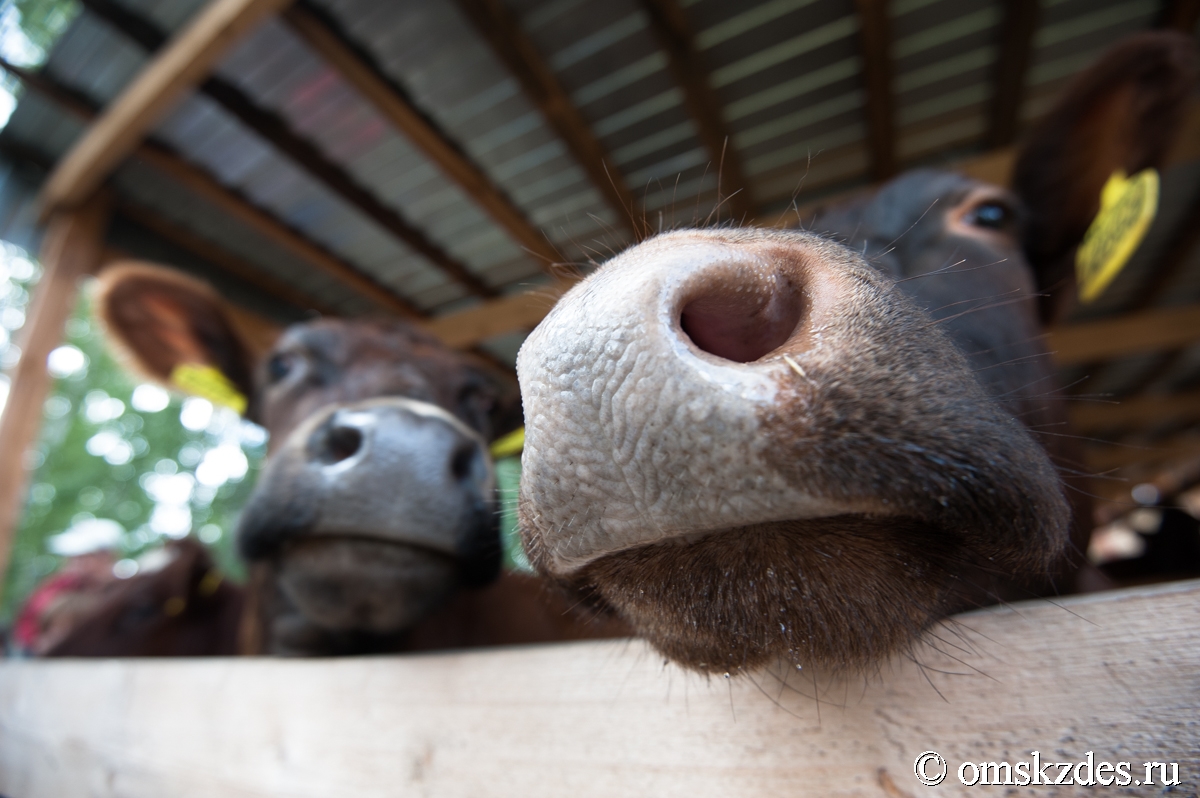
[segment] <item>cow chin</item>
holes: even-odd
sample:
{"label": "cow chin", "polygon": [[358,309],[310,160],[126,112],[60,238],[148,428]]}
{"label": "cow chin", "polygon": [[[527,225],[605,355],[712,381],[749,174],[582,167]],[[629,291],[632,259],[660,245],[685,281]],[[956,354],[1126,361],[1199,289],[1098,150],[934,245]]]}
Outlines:
{"label": "cow chin", "polygon": [[442,605],[461,584],[461,570],[455,557],[418,546],[361,538],[313,536],[294,541],[283,547],[278,559],[279,587],[296,608],[313,624],[331,631],[351,631],[385,635],[407,629]]}
{"label": "cow chin", "polygon": [[621,615],[664,655],[682,665],[706,673],[738,673],[781,662],[795,666],[857,671],[908,647],[936,619],[968,602],[976,584],[965,585],[960,557],[962,544],[927,522],[906,518],[848,515],[835,517],[759,524],[707,534],[693,541],[674,540],[612,553],[597,559],[562,580],[573,592]]}

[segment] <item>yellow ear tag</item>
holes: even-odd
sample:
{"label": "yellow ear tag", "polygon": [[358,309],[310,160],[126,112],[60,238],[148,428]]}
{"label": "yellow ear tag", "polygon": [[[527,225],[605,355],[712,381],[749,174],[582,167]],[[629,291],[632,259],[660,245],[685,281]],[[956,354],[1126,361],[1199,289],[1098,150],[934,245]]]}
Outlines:
{"label": "yellow ear tag", "polygon": [[519,455],[523,450],[525,438],[525,431],[523,426],[497,440],[490,445],[490,453],[494,459],[499,459]]}
{"label": "yellow ear tag", "polygon": [[210,366],[191,363],[177,365],[172,371],[170,377],[171,382],[184,392],[233,409],[239,414],[243,414],[248,406],[247,398],[218,370]]}
{"label": "yellow ear tag", "polygon": [[1088,303],[1098,298],[1119,273],[1140,244],[1156,214],[1159,191],[1159,174],[1153,169],[1146,169],[1128,178],[1120,171],[1114,172],[1104,186],[1101,196],[1101,208],[1086,233],[1076,255],[1076,272],[1081,302]]}

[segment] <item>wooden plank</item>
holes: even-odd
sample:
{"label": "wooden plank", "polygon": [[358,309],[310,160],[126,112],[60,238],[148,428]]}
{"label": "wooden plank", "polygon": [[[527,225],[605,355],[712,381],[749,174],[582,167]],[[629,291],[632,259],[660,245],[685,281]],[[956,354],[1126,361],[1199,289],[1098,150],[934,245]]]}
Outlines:
{"label": "wooden plank", "polygon": [[914,774],[914,760],[925,751],[938,751],[950,767],[937,795],[972,796],[980,789],[959,783],[960,762],[1030,761],[1032,750],[1053,762],[1125,761],[1141,772],[1145,761],[1178,762],[1179,782],[1172,794],[1191,795],[1200,782],[1200,582],[1188,582],[1020,604],[955,617],[921,648],[869,675],[834,679],[805,672],[730,679],[704,679],[667,665],[640,642],[608,641],[437,655],[307,660],[0,662],[0,792],[22,798],[74,795],[139,797],[392,795],[499,796],[782,796],[833,798],[925,795]]}
{"label": "wooden plank", "polygon": [[110,202],[106,193],[98,192],[75,210],[56,212],[51,218],[44,237],[40,257],[43,274],[33,291],[25,322],[19,332],[17,342],[22,356],[9,374],[10,386],[7,400],[0,418],[0,575],[0,588],[6,575],[15,532],[24,504],[27,475],[25,455],[41,428],[42,410],[50,380],[46,367],[47,355],[60,344],[64,325],[75,305],[77,283],[81,276],[95,270],[101,263],[105,231],[109,220]]}
{"label": "wooden plank", "polygon": [[283,18],[293,30],[330,64],[334,69],[452,180],[456,183],[523,247],[542,262],[548,272],[562,257],[552,243],[526,217],[521,209],[487,175],[435,122],[416,106],[406,91],[387,78],[369,55],[356,46],[333,22],[308,7],[294,5],[284,13]]}
{"label": "wooden plank", "polygon": [[[205,171],[184,161],[169,150],[151,143],[142,143],[134,152],[134,156],[166,175],[306,263],[319,269],[374,302],[382,308],[410,319],[417,319],[424,315],[417,307],[317,244],[218,181]],[[19,68],[0,59],[0,67],[22,81],[26,88],[37,92],[81,120],[90,120],[95,116],[96,110],[81,98],[44,75]]]}
{"label": "wooden plank", "polygon": [[650,20],[650,27],[667,58],[668,68],[674,80],[683,92],[684,104],[696,126],[699,139],[708,151],[713,164],[718,170],[719,194],[735,221],[750,222],[755,216],[756,208],[748,181],[745,176],[740,155],[734,146],[723,115],[721,102],[711,84],[710,72],[701,53],[696,48],[692,29],[678,0],[642,0],[641,5]]}
{"label": "wooden plank", "polygon": [[1049,348],[1060,365],[1093,362],[1127,355],[1178,348],[1200,341],[1200,304],[1163,309],[1155,309],[1104,320],[1075,324],[1050,331],[1047,336]]}
{"label": "wooden plank", "polygon": [[501,0],[457,0],[458,7],[482,36],[571,152],[594,186],[616,214],[617,224],[630,233],[636,233],[640,207],[627,187],[623,177],[596,136],[530,38],[520,26],[517,20]]}
{"label": "wooden plank", "polygon": [[[496,296],[499,292],[487,284],[406,219],[394,208],[383,202],[307,139],[297,134],[283,117],[263,107],[233,83],[217,77],[211,77],[201,82],[200,90],[333,193],[402,242],[407,247],[444,272],[474,295],[484,297]],[[158,51],[165,43],[165,35],[152,23],[111,0],[82,0],[85,6],[152,53]]]}
{"label": "wooden plank", "polygon": [[1116,428],[1143,428],[1169,422],[1200,421],[1200,390],[1180,394],[1140,396],[1115,402],[1073,402],[1070,408],[1070,420],[1073,431],[1084,432]]}
{"label": "wooden plank", "polygon": [[43,187],[40,199],[44,212],[75,206],[90,196],[119,162],[132,152],[145,135],[185,94],[202,80],[215,62],[253,28],[286,5],[289,0],[213,0],[145,67],[103,113],[60,162]]}
{"label": "wooden plank", "polygon": [[872,180],[881,181],[894,175],[897,170],[895,146],[896,136],[892,79],[894,70],[891,58],[891,35],[886,0],[855,0],[859,21],[859,48],[863,66],[863,77],[866,94],[866,116],[870,154],[870,169]]}
{"label": "wooden plank", "polygon": [[1010,0],[1005,5],[1005,12],[994,80],[994,89],[991,102],[989,130],[986,139],[988,147],[995,148],[1010,145],[1016,140],[1034,33],[1039,23],[1039,0]]}

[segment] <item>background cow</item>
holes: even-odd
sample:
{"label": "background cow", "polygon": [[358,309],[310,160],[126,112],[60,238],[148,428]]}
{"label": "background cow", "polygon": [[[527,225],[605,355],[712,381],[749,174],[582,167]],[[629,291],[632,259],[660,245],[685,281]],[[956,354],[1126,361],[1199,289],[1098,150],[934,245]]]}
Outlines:
{"label": "background cow", "polygon": [[517,361],[528,424],[520,505],[522,535],[534,566],[594,606],[614,611],[673,660],[706,672],[735,672],[779,659],[798,666],[865,667],[907,647],[938,618],[965,607],[1070,588],[1090,521],[1069,481],[1079,470],[1041,329],[1072,302],[1074,252],[1100,207],[1101,190],[1114,172],[1129,175],[1160,165],[1196,77],[1195,45],[1185,36],[1157,32],[1127,40],[1078,77],[1025,142],[1015,169],[1015,192],[939,171],[908,172],[861,201],[831,208],[802,231],[722,229],[665,233],[621,254],[567,295],[526,342]]}
{"label": "background cow", "polygon": [[512,574],[496,581],[501,558],[494,476],[486,443],[520,424],[520,406],[515,382],[475,357],[447,349],[435,339],[406,322],[322,319],[288,328],[266,355],[257,358],[212,288],[170,270],[145,264],[127,264],[110,268],[103,277],[97,306],[111,336],[137,370],[168,384],[182,364],[209,375],[223,391],[246,396],[248,416],[270,431],[269,462],[239,523],[238,545],[253,566],[242,650],[292,654],[353,653],[558,639],[613,633],[618,627],[580,624],[531,577]]}

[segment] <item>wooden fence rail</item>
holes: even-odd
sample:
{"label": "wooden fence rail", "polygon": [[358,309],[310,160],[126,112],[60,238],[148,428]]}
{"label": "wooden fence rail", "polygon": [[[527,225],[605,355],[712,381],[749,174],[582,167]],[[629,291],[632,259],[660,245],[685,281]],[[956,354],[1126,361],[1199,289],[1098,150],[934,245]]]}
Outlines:
{"label": "wooden fence rail", "polygon": [[[617,641],[439,655],[322,660],[116,661],[0,664],[0,793],[16,798],[87,796],[627,796],[868,796],[979,795],[957,779],[961,762],[1030,761],[1033,751],[1055,762],[1130,762],[1132,778],[1141,778],[1147,760],[1178,764],[1180,783],[1170,794],[1194,795],[1200,782],[1200,580],[1056,601],[1035,601],[958,616],[931,638],[946,654],[928,647],[866,679],[831,681],[803,672],[776,677],[702,679],[667,666],[641,643]],[[947,780],[935,789],[921,785],[912,771],[915,758],[927,749],[939,752],[950,766]],[[1097,788],[1042,787],[1020,789],[1020,795],[1094,795]],[[1163,786],[1100,789],[1100,794],[1161,795]],[[1013,794],[1002,786],[981,794]]]}

